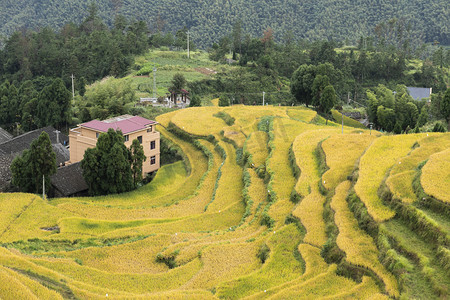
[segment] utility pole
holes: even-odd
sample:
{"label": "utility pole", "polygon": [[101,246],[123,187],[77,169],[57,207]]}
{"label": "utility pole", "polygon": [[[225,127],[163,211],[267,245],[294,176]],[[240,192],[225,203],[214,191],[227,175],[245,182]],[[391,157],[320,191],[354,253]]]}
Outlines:
{"label": "utility pole", "polygon": [[43,184],[43,194],[42,197],[44,201],[45,199],[45,178],[43,174],[42,178],[43,182],[42,180]]}
{"label": "utility pole", "polygon": [[74,78],[75,78],[73,74],[71,75],[72,83],[72,89],[73,103],[75,103],[74,96],[75,98],[74,87]]}
{"label": "utility pole", "polygon": [[156,98],[156,74],[157,68],[155,68],[157,67],[153,68],[153,98]]}
{"label": "utility pole", "polygon": [[188,29],[187,34],[187,56],[189,60],[190,57],[190,44],[189,46],[190,42],[190,32]]}
{"label": "utility pole", "polygon": [[265,93],[263,90],[263,107],[265,104]]}

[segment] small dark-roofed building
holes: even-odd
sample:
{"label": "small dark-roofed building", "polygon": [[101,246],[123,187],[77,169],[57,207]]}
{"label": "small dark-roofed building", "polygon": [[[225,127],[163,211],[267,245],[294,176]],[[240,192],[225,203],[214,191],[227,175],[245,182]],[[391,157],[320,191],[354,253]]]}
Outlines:
{"label": "small dark-roofed building", "polygon": [[57,135],[53,127],[50,126],[31,131],[0,144],[0,191],[4,190],[5,188],[9,186],[11,179],[11,175],[10,166],[14,158],[19,155],[25,150],[30,148],[31,143],[44,131],[48,133],[54,151],[56,155],[56,160],[57,166],[64,165],[70,158],[70,153],[68,149],[60,143],[68,144],[68,136],[64,135],[60,133]]}
{"label": "small dark-roofed building", "polygon": [[411,87],[407,87],[407,89],[411,97],[415,100],[429,99],[431,95],[432,91],[432,88],[425,88]]}
{"label": "small dark-roofed building", "polygon": [[13,137],[12,135],[7,132],[7,131],[0,127],[0,144],[8,141],[12,139]]}
{"label": "small dark-roofed building", "polygon": [[88,186],[82,175],[81,161],[77,163],[71,164],[57,169],[57,173],[51,177],[51,183],[55,190],[55,197],[67,197],[85,195],[87,194]]}

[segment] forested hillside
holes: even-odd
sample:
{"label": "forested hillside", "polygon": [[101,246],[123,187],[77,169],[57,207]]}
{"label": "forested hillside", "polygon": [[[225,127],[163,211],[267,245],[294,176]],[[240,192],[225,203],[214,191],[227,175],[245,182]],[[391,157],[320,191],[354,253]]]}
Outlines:
{"label": "forested hillside", "polygon": [[[259,36],[269,27],[273,29],[277,40],[281,40],[290,30],[295,38],[314,39],[334,39],[340,41],[348,40],[354,42],[361,36],[374,35],[381,39],[388,37],[382,27],[397,27],[402,23],[400,30],[414,41],[431,42],[437,41],[444,45],[450,45],[449,14],[449,2],[445,0],[420,1],[416,0],[408,1],[404,0],[390,1],[347,0],[343,1],[319,0],[288,1],[226,0],[205,1],[157,0],[143,1],[100,0],[95,2],[99,9],[99,15],[111,26],[117,14],[149,23],[152,31],[174,32],[185,26],[191,30],[194,42],[202,47],[207,47],[231,30],[233,24],[241,18],[243,30],[253,36]],[[70,21],[78,23],[88,14],[89,0],[60,0],[48,2],[35,0],[16,1],[8,0],[0,0],[0,34],[9,35],[21,28],[36,29],[43,26],[58,28]],[[393,18],[404,20],[404,22],[388,23]],[[373,30],[378,24],[377,31]]]}

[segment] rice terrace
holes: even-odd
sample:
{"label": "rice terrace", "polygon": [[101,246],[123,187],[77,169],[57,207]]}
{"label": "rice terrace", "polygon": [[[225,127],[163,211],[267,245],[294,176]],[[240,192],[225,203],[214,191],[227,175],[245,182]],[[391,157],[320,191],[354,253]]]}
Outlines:
{"label": "rice terrace", "polygon": [[229,107],[215,106],[183,109],[157,116],[157,130],[180,150],[183,160],[162,167],[152,182],[131,193],[90,198],[70,198],[46,199],[34,194],[0,194],[0,299],[119,299],[129,298],[206,299],[264,299],[367,299],[412,298],[419,299],[448,298],[450,290],[450,133],[424,133],[393,135],[327,122],[313,110],[303,107],[237,105]]}

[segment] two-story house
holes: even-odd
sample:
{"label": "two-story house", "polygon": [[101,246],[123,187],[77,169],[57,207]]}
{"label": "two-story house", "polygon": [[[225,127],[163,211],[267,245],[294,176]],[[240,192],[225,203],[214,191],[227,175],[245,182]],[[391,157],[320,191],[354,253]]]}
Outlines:
{"label": "two-story house", "polygon": [[115,130],[121,130],[124,137],[124,143],[129,148],[135,138],[143,145],[145,155],[147,159],[143,164],[143,175],[157,170],[160,166],[160,133],[155,130],[156,122],[139,116],[123,115],[118,117],[101,121],[97,120],[93,120],[85,123],[79,124],[77,128],[71,129],[69,133],[70,157],[70,163],[75,163],[82,160],[85,152],[88,148],[92,148],[96,146],[97,140],[101,133],[106,133],[110,127]]}

